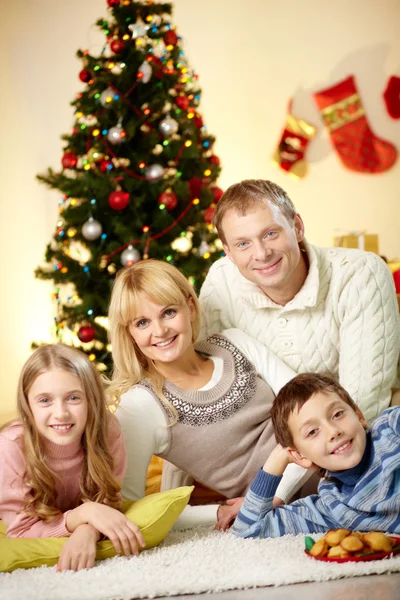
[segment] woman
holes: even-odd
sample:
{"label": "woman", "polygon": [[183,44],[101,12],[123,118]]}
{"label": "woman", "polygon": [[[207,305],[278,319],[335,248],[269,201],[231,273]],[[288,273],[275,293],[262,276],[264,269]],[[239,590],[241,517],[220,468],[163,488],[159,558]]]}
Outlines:
{"label": "woman", "polygon": [[[108,392],[117,406],[116,415],[120,422],[126,443],[128,466],[122,489],[124,497],[136,500],[144,495],[147,468],[153,454],[162,457],[207,486],[229,498],[243,496],[258,469],[276,445],[270,420],[270,408],[275,394],[295,374],[266,348],[240,330],[232,329],[195,344],[200,324],[200,308],[195,292],[185,277],[174,267],[163,261],[146,260],[120,271],[113,287],[109,314],[114,370]],[[305,476],[302,469],[285,477],[277,495],[285,500],[301,485]],[[215,521],[217,507],[207,507],[206,512]],[[225,512],[220,510],[219,521]]]}

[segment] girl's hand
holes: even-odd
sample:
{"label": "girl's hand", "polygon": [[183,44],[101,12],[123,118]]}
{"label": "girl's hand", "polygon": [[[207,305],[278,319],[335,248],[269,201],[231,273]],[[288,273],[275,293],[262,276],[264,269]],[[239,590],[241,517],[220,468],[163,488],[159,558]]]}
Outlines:
{"label": "girl's hand", "polygon": [[90,524],[83,524],[78,527],[74,531],[63,546],[57,566],[57,573],[66,570],[78,571],[82,569],[88,569],[93,567],[95,561],[96,551],[96,543],[99,538],[99,533]]}
{"label": "girl's hand", "polygon": [[67,528],[72,531],[79,522],[88,523],[111,541],[117,553],[127,555],[137,555],[139,551],[138,547],[145,547],[145,542],[139,527],[133,523],[123,514],[117,510],[103,504],[92,502],[86,502],[67,514]]}

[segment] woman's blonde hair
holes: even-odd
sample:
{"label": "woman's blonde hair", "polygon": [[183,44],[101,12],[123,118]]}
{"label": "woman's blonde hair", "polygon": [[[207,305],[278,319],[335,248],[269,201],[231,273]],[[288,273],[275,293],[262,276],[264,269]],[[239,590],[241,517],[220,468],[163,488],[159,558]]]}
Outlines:
{"label": "woman's blonde hair", "polygon": [[107,393],[115,406],[119,403],[120,396],[134,385],[145,379],[149,380],[160,399],[171,414],[176,418],[176,411],[162,393],[164,378],[157,370],[152,360],[148,359],[140,350],[135,343],[128,329],[130,322],[139,314],[146,299],[161,306],[177,305],[182,307],[187,305],[189,301],[192,305],[194,314],[192,325],[192,342],[196,341],[200,328],[200,309],[198,299],[192,286],[183,274],[175,267],[166,262],[151,259],[141,261],[130,267],[120,270],[114,283],[109,310],[110,337],[114,367],[112,378]]}
{"label": "woman's blonde hair", "polygon": [[115,508],[120,506],[120,486],[113,476],[114,462],[108,448],[108,412],[102,382],[97,370],[83,353],[76,349],[62,344],[50,345],[40,347],[32,354],[23,367],[18,383],[17,400],[17,410],[23,426],[23,444],[27,467],[26,482],[30,489],[24,510],[32,516],[38,516],[45,521],[49,521],[60,516],[61,512],[56,506],[55,475],[46,463],[43,442],[37,430],[28,399],[29,390],[38,376],[52,369],[59,369],[71,373],[80,380],[87,402],[87,420],[81,441],[84,454],[84,459],[80,479],[81,501],[93,501],[107,504]]}

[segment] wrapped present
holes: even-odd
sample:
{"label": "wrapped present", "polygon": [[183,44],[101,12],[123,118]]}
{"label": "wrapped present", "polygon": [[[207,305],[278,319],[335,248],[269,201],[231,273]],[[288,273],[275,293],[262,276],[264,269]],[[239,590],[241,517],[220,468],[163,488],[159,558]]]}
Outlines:
{"label": "wrapped present", "polygon": [[354,248],[367,251],[372,252],[379,254],[379,242],[377,234],[367,234],[364,232],[351,232],[347,234],[334,237],[334,247]]}

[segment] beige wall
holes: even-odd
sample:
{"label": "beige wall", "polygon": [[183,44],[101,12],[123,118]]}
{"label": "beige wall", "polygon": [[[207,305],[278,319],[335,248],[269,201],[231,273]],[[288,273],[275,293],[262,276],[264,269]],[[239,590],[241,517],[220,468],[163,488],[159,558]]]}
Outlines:
{"label": "beige wall", "polygon": [[[392,121],[385,111],[382,95],[388,76],[399,71],[400,39],[398,32],[400,5],[397,0],[337,0],[334,4],[327,0],[246,0],[175,0],[174,20],[183,36],[190,64],[196,68],[203,91],[202,110],[210,131],[217,136],[216,150],[223,162],[221,185],[226,186],[245,177],[260,177],[273,179],[287,190],[305,220],[308,238],[319,245],[331,245],[335,230],[363,229],[380,234],[381,252],[391,258],[400,255],[399,227],[400,223],[400,162],[390,172],[377,176],[365,176],[345,170],[332,150],[311,97],[311,91],[327,87],[349,74],[355,73],[370,121],[378,134],[400,146],[400,121]],[[0,365],[1,387],[0,414],[12,412],[18,371],[28,355],[31,339],[51,339],[52,307],[50,297],[52,286],[34,279],[33,270],[40,261],[55,226],[58,194],[36,184],[34,175],[49,166],[59,168],[61,152],[60,134],[69,130],[72,122],[72,110],[69,103],[81,86],[77,76],[81,65],[75,57],[76,49],[95,46],[99,39],[91,24],[106,13],[106,0],[15,0],[11,3],[0,2],[2,33],[0,42],[2,55],[0,172],[1,182],[0,211]],[[294,112],[321,127],[309,151],[310,171],[306,179],[298,184],[274,167],[269,159],[282,130],[288,99],[294,95]]]}

